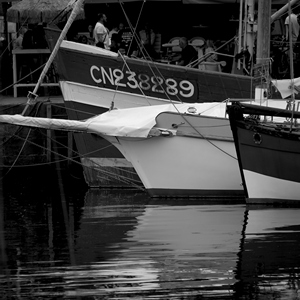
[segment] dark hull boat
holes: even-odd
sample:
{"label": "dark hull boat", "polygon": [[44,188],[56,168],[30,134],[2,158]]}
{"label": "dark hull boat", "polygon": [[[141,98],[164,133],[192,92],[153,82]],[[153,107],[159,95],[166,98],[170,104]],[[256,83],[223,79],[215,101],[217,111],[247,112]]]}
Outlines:
{"label": "dark hull boat", "polygon": [[[234,103],[227,108],[229,116],[244,186],[246,194],[246,203],[269,204],[300,204],[300,144],[299,140],[300,136],[299,127],[296,123],[292,126],[291,118],[295,119],[300,118],[300,113],[287,110],[265,107],[255,106],[248,104]],[[274,118],[278,118],[275,123]]]}
{"label": "dark hull boat", "polygon": [[[88,45],[64,41],[59,48],[54,64],[59,75],[60,84],[64,99],[69,119],[76,120],[82,120],[107,111],[112,104],[116,108],[127,108],[147,105],[162,104],[173,102],[199,103],[206,102],[221,102],[228,98],[250,98],[252,94],[252,78],[248,76],[230,74],[183,67],[144,60],[122,57],[112,52]],[[96,139],[90,134],[75,134],[75,141],[85,169],[85,177],[89,186],[130,187],[134,185],[142,185],[131,164],[125,159],[121,153],[105,140]],[[53,48],[61,31],[48,28],[46,32],[50,47]],[[105,109],[104,101],[108,102]],[[134,96],[138,100],[132,100]]]}

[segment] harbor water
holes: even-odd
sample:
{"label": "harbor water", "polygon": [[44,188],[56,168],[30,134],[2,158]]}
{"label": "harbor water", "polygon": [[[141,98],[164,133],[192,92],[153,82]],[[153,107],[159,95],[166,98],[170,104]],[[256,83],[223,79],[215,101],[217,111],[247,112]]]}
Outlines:
{"label": "harbor water", "polygon": [[55,168],[42,167],[2,169],[1,176],[0,213],[0,299],[299,299],[300,235],[299,209],[247,206],[243,204],[208,203],[204,201],[164,200],[150,199],[145,193],[138,191],[112,191],[87,188],[76,171],[60,172]]}

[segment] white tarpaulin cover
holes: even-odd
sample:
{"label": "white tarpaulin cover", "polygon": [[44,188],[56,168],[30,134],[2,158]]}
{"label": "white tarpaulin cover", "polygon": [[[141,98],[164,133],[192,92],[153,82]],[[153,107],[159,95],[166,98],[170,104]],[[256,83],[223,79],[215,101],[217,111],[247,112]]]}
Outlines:
{"label": "white tarpaulin cover", "polygon": [[[291,79],[284,79],[280,80],[272,80],[273,85],[275,86],[280,93],[283,99],[287,98],[287,97],[291,96],[292,92],[291,85]],[[300,88],[300,77],[293,79],[294,83],[294,87],[295,86]],[[299,93],[295,90],[294,91],[295,93]]]}
{"label": "white tarpaulin cover", "polygon": [[0,115],[0,123],[6,123],[29,127],[34,127],[59,130],[76,131],[94,133],[101,135],[127,137],[147,137],[150,131],[156,124],[156,116],[163,112],[179,112],[184,113],[195,112],[192,114],[199,114],[207,116],[221,117],[224,118],[226,111],[226,103],[197,103],[193,104],[174,104],[160,105],[113,110],[83,121],[79,121],[31,117],[26,117],[19,115]]}

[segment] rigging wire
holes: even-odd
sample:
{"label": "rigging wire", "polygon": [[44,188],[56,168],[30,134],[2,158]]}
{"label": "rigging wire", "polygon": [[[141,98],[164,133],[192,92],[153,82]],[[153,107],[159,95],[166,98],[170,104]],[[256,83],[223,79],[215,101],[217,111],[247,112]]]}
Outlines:
{"label": "rigging wire", "polygon": [[[122,4],[121,2],[121,7],[122,9],[128,24],[133,34],[133,37],[136,41],[139,48],[144,57],[145,60],[143,60],[148,66],[160,87],[164,92],[164,93],[169,101],[173,102],[173,100],[171,99],[166,91],[163,86],[158,79],[158,77],[155,73],[154,70],[155,67],[155,69],[161,78],[165,79],[165,78],[160,71],[158,67],[154,64],[154,68],[151,65],[150,62],[153,62],[152,58],[149,56],[147,51],[141,47],[141,41],[139,37],[136,32],[136,30],[144,5],[144,3],[143,3],[138,19],[136,26],[136,27],[133,27],[131,22],[130,21]],[[118,52],[121,57],[129,70],[130,71],[131,71],[128,65],[125,60],[124,56],[119,52]],[[179,97],[177,94],[176,97],[177,98],[179,102],[183,103],[183,102]],[[144,93],[139,85],[139,87],[141,91],[143,95]],[[132,40],[130,45],[132,45],[133,41],[133,39]],[[167,87],[171,88],[171,85]]]}
{"label": "rigging wire", "polygon": [[[180,114],[186,123],[188,123],[197,133],[198,131],[199,136],[206,140],[207,141],[212,145],[218,149],[222,152],[234,159],[237,160],[237,158],[236,158],[219,147],[214,143],[201,134],[198,129],[194,128],[194,126],[185,118],[183,114]],[[178,113],[180,113],[178,109],[171,99],[168,97],[167,92],[166,94],[168,98],[174,106]],[[132,26],[129,19],[128,19],[125,11],[123,7],[122,8],[125,15],[128,20],[128,23],[130,24],[131,28]],[[148,64],[148,65],[153,73],[155,75],[149,63]],[[157,66],[155,65],[156,68],[159,73],[161,74]],[[122,57],[125,64],[127,65],[125,61],[125,58]],[[137,41],[139,45],[139,41],[137,37]],[[181,103],[183,101],[179,99]],[[136,32],[134,31],[133,31],[134,33]],[[216,107],[218,105],[217,103]],[[223,46],[225,46],[224,44]],[[224,100],[223,102],[225,102]],[[140,15],[139,16],[140,18]],[[132,28],[131,29],[132,31]]]}
{"label": "rigging wire", "polygon": [[[19,151],[19,152],[14,161],[7,172],[0,178],[3,179],[12,169],[17,162],[25,146],[27,141],[28,141],[29,136],[32,130],[30,127],[29,129],[25,139],[24,138],[24,142],[20,150]],[[37,108],[34,116],[36,117],[37,114],[39,109],[42,104],[41,101],[37,106]],[[15,130],[18,131],[18,128]]]}
{"label": "rigging wire", "polygon": [[[108,177],[105,177],[101,177],[102,179],[106,179],[107,181],[107,178],[116,179],[119,181],[136,188],[139,189],[144,190],[141,186],[137,184],[139,182],[133,178],[129,178],[124,175],[117,174],[104,169],[103,170],[101,165],[94,161],[86,157],[84,157],[77,152],[72,150],[74,152],[79,155],[77,157],[69,158],[66,156],[57,152],[40,145],[32,141],[28,140],[28,136],[25,138],[19,136],[15,136],[18,138],[24,141],[23,146],[26,143],[33,145],[57,155],[63,158],[81,166],[83,166],[81,162],[78,162],[78,161],[74,159],[78,157],[81,158],[85,158],[90,160],[94,166],[101,168],[101,170],[98,169],[99,172],[102,173],[107,176]],[[128,174],[134,175],[135,173],[129,170],[125,170],[121,168],[112,166],[111,169],[124,172]],[[104,149],[104,148],[113,147],[113,145],[109,145],[109,146],[103,148],[99,150],[99,149],[96,150],[92,152],[87,153],[84,155],[89,155],[95,152],[97,152]],[[4,178],[7,174],[14,166],[17,160],[16,158],[13,166],[11,166],[9,170],[2,178]],[[63,144],[62,144],[55,140],[55,142],[59,144],[68,149],[70,148],[68,147]],[[92,167],[84,165],[85,168],[94,169],[94,167]],[[20,151],[17,158],[19,158],[21,153]],[[30,132],[32,132],[32,130],[30,127]]]}
{"label": "rigging wire", "polygon": [[16,84],[30,76],[36,72],[40,69],[44,67],[46,65],[44,64],[40,66],[27,75],[26,75],[22,78],[21,78],[14,83],[5,88],[1,90],[0,89],[0,93],[1,93],[12,87]]}
{"label": "rigging wire", "polygon": [[[4,52],[9,51],[10,47],[13,42],[13,41],[12,39],[8,45],[7,43],[7,45],[3,52],[1,53],[0,58],[2,58],[2,56],[6,53]],[[27,24],[29,19],[30,19],[30,18],[29,14],[24,21],[20,26],[20,27],[17,32],[18,34],[20,31],[21,27],[22,27],[26,26],[24,25]],[[39,4],[41,0],[40,0],[36,2],[33,6],[32,10],[34,10]],[[7,2],[9,2],[8,0]],[[1,94],[1,90],[0,92]]]}

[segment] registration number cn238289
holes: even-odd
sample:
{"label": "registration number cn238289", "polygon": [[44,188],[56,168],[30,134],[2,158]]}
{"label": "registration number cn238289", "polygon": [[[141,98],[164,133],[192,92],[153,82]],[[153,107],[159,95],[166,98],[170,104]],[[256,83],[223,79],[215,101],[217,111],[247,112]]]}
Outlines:
{"label": "registration number cn238289", "polygon": [[93,65],[90,69],[90,74],[93,80],[97,84],[109,84],[113,86],[123,87],[129,89],[136,90],[140,90],[160,94],[167,94],[170,96],[175,96],[187,98],[192,98],[195,93],[195,88],[192,82],[188,80],[184,79],[180,80],[172,78],[164,78],[160,76],[153,75],[153,76],[143,73],[138,74],[132,71],[125,71],[115,68],[108,68],[100,67]]}

